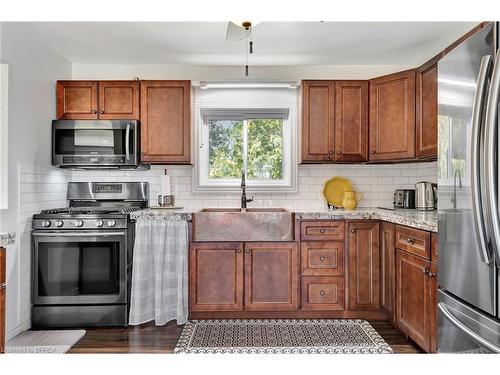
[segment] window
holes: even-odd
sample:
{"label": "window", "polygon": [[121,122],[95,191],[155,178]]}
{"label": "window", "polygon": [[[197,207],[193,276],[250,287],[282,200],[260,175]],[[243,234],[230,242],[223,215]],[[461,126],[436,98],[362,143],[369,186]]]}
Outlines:
{"label": "window", "polygon": [[294,187],[292,175],[292,134],[288,109],[268,109],[234,110],[202,110],[198,164],[198,190],[222,189],[228,191],[239,189],[242,172],[244,170],[248,186],[254,190],[287,191],[293,191]]}

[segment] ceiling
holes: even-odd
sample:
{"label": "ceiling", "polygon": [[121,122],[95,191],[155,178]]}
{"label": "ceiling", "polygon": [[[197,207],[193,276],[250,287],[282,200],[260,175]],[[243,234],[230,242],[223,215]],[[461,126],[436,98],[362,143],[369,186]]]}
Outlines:
{"label": "ceiling", "polygon": [[[255,52],[248,61],[252,65],[417,65],[432,57],[477,24],[472,22],[262,22],[253,29]],[[228,22],[40,22],[42,23],[24,23],[23,28],[72,62],[86,64],[101,64],[240,65],[244,62],[244,41],[229,42],[224,39]]]}

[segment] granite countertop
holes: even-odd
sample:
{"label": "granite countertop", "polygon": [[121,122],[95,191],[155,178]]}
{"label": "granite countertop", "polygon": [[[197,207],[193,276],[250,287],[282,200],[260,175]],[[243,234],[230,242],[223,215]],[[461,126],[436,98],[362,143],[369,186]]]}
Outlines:
{"label": "granite countertop", "polygon": [[296,218],[301,219],[329,220],[334,219],[366,219],[380,220],[424,230],[434,232],[438,232],[438,217],[437,210],[431,211],[418,211],[414,209],[400,209],[392,210],[376,208],[361,208],[352,211],[342,210],[326,210],[296,212]]}
{"label": "granite countertop", "polygon": [[[377,208],[362,208],[351,211],[343,210],[339,210],[295,211],[296,218],[307,220],[337,220],[348,219],[380,220],[424,230],[434,232],[438,232],[438,215],[436,210],[432,211],[418,211],[414,209],[405,209],[389,210]],[[131,217],[136,219],[140,218],[170,220],[184,220],[191,221],[193,213],[197,212],[198,210],[191,211],[183,209],[176,210],[166,209],[151,208],[131,213]]]}
{"label": "granite countertop", "polygon": [[0,247],[7,247],[5,246],[11,245],[15,243],[15,237],[16,237],[15,233],[1,232],[0,233]]}

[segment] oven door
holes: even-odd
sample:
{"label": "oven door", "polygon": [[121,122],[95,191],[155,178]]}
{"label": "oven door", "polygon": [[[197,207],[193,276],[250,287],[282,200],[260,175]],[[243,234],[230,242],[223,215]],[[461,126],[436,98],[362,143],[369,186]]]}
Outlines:
{"label": "oven door", "polygon": [[95,121],[83,120],[53,120],[52,125],[52,137],[53,165],[64,167],[100,167],[139,166],[139,123],[135,121],[122,120],[110,121],[99,120]]}
{"label": "oven door", "polygon": [[73,304],[121,304],[127,302],[127,256],[126,235],[125,231],[104,231],[84,232],[78,231],[56,232],[44,232],[34,231],[33,235],[34,257],[33,301],[35,305],[58,304],[62,305]]}

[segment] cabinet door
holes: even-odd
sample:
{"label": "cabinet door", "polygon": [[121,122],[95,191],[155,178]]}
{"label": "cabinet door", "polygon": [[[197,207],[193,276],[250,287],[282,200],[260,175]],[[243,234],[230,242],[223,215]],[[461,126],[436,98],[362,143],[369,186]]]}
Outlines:
{"label": "cabinet door", "polygon": [[349,162],[362,162],[368,160],[368,81],[337,81],[335,84],[335,160]]}
{"label": "cabinet door", "polygon": [[395,225],[391,223],[383,222],[381,228],[381,273],[380,277],[381,281],[381,305],[387,316],[390,321],[394,321],[395,280],[395,269],[396,265],[395,252]]}
{"label": "cabinet door", "polygon": [[0,286],[0,353],[4,353],[5,351],[5,336],[6,332],[5,327],[5,322],[6,310],[5,306],[6,300],[6,288]]}
{"label": "cabinet door", "polygon": [[435,285],[435,278],[430,277],[428,273],[430,269],[430,262],[424,259],[406,252],[398,248],[397,253],[396,278],[396,322],[397,326],[426,351],[430,351],[430,328],[435,315],[431,316],[433,308],[430,304],[434,304],[431,293],[432,285]]}
{"label": "cabinet door", "polygon": [[98,85],[99,89],[99,118],[107,120],[122,119],[134,119],[139,120],[139,95],[140,85],[139,81],[99,81]]}
{"label": "cabinet door", "polygon": [[189,164],[191,155],[190,142],[190,130],[191,126],[190,115],[190,81],[141,81],[141,135],[142,161],[152,163]]}
{"label": "cabinet door", "polygon": [[245,243],[245,310],[252,311],[273,311],[277,310],[288,311],[293,311],[298,310],[298,301],[299,289],[298,280],[299,276],[298,265],[298,248],[295,242],[290,242],[268,243],[260,242],[262,243]]}
{"label": "cabinet door", "polygon": [[430,333],[430,345],[429,352],[433,353],[437,352],[437,335],[438,319],[437,298],[438,286],[437,282],[438,276],[438,263],[433,261],[430,264],[430,273],[429,288],[427,292],[429,296],[429,311],[430,323],[429,327]]}
{"label": "cabinet door", "polygon": [[379,256],[380,252],[379,247],[379,226],[378,222],[348,222],[348,278],[349,310],[379,310]]}
{"label": "cabinet door", "polygon": [[190,249],[190,268],[189,273],[190,307],[190,311],[243,311],[243,243],[192,243]]}
{"label": "cabinet door", "polygon": [[98,85],[96,81],[58,81],[56,86],[57,106],[57,119],[98,119]]}
{"label": "cabinet door", "polygon": [[335,87],[333,81],[303,81],[302,86],[302,162],[313,162],[330,161],[334,160],[334,93]]}
{"label": "cabinet door", "polygon": [[423,159],[432,159],[437,158],[437,130],[438,108],[437,81],[438,75],[436,62],[430,66],[417,70],[416,81],[416,145],[417,157]]}
{"label": "cabinet door", "polygon": [[415,155],[415,70],[410,70],[370,80],[370,150],[369,161],[380,161],[404,159],[413,159]]}

